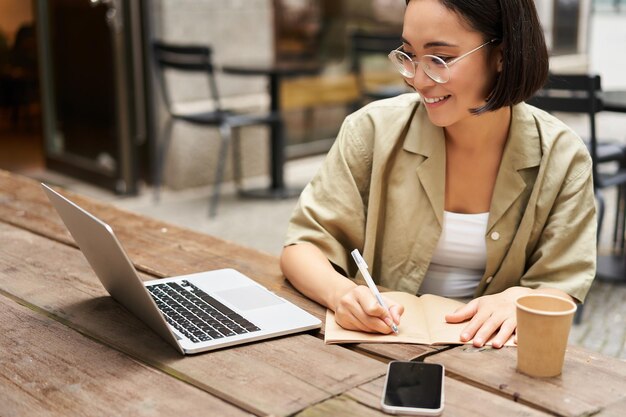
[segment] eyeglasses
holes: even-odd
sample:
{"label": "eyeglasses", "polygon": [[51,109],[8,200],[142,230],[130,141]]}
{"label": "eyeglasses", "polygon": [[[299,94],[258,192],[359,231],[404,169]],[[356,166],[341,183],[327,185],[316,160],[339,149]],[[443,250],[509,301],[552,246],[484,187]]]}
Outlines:
{"label": "eyeglasses", "polygon": [[390,52],[388,56],[391,61],[399,72],[406,78],[414,78],[416,73],[416,67],[419,65],[426,75],[434,81],[441,84],[448,82],[450,78],[450,71],[449,67],[467,56],[496,41],[498,39],[493,39],[485,43],[458,57],[448,62],[442,58],[434,55],[424,55],[417,61],[413,60],[402,50],[402,46]]}

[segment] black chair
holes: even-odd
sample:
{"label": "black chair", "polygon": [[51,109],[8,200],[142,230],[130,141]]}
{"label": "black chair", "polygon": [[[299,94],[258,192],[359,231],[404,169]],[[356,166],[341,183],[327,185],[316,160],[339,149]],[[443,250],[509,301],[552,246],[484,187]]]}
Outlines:
{"label": "black chair", "polygon": [[[624,247],[624,229],[626,185],[626,148],[624,144],[614,141],[597,138],[595,114],[602,111],[603,103],[600,97],[601,87],[601,79],[598,75],[562,74],[550,74],[546,84],[528,103],[550,112],[557,112],[585,114],[589,117],[590,134],[586,141],[587,146],[591,155],[595,194],[598,202],[598,242],[604,218],[605,204],[601,190],[610,187],[617,187],[617,204],[613,239],[615,244]],[[578,324],[582,321],[583,306],[580,305],[573,321]],[[618,168],[609,172],[608,169],[599,169],[601,165],[611,163]]]}
{"label": "black chair", "polygon": [[[158,202],[162,176],[163,166],[171,138],[173,120],[180,120],[191,124],[218,128],[221,136],[218,159],[215,176],[215,184],[209,207],[209,213],[211,217],[216,215],[220,191],[229,144],[233,141],[233,159],[234,175],[237,186],[241,192],[241,167],[239,151],[239,141],[238,128],[253,125],[270,125],[282,132],[282,123],[280,115],[274,111],[262,114],[239,114],[222,107],[215,77],[215,67],[212,61],[212,48],[202,45],[173,45],[157,41],[153,43],[153,52],[157,70],[157,74],[169,116],[160,139],[155,147],[153,166],[154,199]],[[174,111],[168,91],[165,71],[177,71],[189,73],[202,73],[207,75],[211,106],[207,110],[183,113]]]}
{"label": "black chair", "polygon": [[29,123],[34,120],[32,116],[31,105],[39,100],[39,91],[36,34],[33,24],[24,24],[19,29],[16,34],[13,46],[10,52],[8,65],[2,77],[5,90],[4,94],[8,99],[12,107],[12,113],[11,117],[14,125],[18,123],[22,115],[26,116]]}
{"label": "black chair", "polygon": [[[399,34],[365,32],[357,30],[352,32],[350,36],[351,46],[351,69],[356,78],[357,87],[359,92],[359,99],[356,105],[360,106],[370,101],[393,97],[407,92],[411,91],[406,85],[400,84],[377,86],[367,80],[368,76],[368,66],[366,63],[367,59],[377,56],[386,59],[387,55],[393,50],[401,46],[402,42]],[[402,76],[398,75],[399,83]]]}
{"label": "black chair", "polygon": [[[586,141],[593,163],[594,186],[599,207],[598,220],[598,236],[602,227],[605,205],[601,190],[610,187],[617,187],[618,195],[614,234],[614,242],[624,248],[624,205],[626,177],[626,146],[616,140],[600,140],[596,134],[596,113],[603,110],[603,103],[600,96],[601,90],[601,79],[599,75],[561,74],[550,74],[546,85],[533,97],[527,103],[550,112],[559,112],[585,114],[589,117],[590,134]],[[608,168],[599,169],[600,166],[612,163],[618,167],[610,172]]]}

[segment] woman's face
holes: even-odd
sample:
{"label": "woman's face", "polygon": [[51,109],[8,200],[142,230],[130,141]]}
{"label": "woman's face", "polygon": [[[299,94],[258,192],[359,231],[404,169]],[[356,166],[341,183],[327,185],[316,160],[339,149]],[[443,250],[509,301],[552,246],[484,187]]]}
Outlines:
{"label": "woman's face", "polygon": [[[497,48],[487,45],[450,66],[450,79],[444,84],[439,84],[428,77],[418,64],[415,77],[405,79],[422,97],[430,119],[436,126],[449,127],[469,117],[475,117],[468,110],[482,106],[493,87],[497,74],[500,69],[500,56]],[[472,30],[466,22],[457,14],[441,5],[438,0],[411,0],[405,12],[403,31],[403,49],[414,61],[418,61],[425,54],[438,56],[447,62],[468,52],[487,41],[481,33]]]}

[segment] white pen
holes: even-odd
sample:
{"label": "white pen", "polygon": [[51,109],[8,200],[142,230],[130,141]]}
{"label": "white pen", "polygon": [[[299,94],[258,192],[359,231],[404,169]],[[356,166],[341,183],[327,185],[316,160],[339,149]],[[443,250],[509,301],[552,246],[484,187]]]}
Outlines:
{"label": "white pen", "polygon": [[[389,310],[380,293],[371,276],[368,271],[368,267],[365,261],[362,257],[358,249],[354,249],[351,254],[354,259],[357,266],[369,288],[373,294],[376,298],[378,302],[383,308],[389,312]],[[391,326],[390,326],[394,333],[398,334],[398,328],[395,323],[392,322]]]}

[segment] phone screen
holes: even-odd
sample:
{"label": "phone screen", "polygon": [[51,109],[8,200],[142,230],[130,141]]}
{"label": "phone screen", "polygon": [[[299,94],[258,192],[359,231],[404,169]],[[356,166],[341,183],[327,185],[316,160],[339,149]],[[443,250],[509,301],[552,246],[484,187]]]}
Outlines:
{"label": "phone screen", "polygon": [[403,407],[423,409],[431,409],[436,410],[441,408],[443,380],[443,366],[438,364],[407,361],[393,361],[389,365],[383,400],[384,405],[395,407]]}

